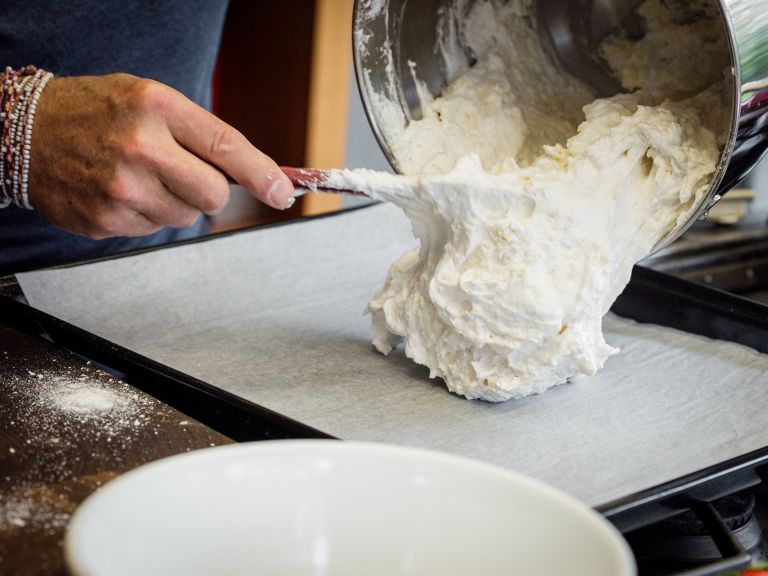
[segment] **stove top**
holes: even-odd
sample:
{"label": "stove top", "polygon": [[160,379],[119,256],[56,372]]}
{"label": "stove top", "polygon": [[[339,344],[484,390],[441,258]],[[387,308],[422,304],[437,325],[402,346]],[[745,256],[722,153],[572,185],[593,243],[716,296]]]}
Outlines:
{"label": "stove top", "polygon": [[[637,560],[639,576],[668,576],[684,574],[722,574],[727,573],[712,567],[723,557],[707,527],[693,512],[689,511],[640,529],[625,534]],[[744,552],[748,553],[752,563],[768,562],[768,487],[762,484],[753,490],[741,492],[716,500],[712,504],[728,528],[733,538]]]}
{"label": "stove top", "polygon": [[[706,223],[697,224],[673,245],[643,262],[642,266],[756,302],[768,304],[768,225],[764,218],[752,218],[748,224],[721,226]],[[625,534],[638,560],[639,576],[665,576],[680,574],[705,576],[730,573],[715,565],[724,555],[715,542],[717,536],[692,512],[686,512]],[[747,552],[753,563],[768,562],[768,483],[763,482],[748,490],[737,492],[712,502],[712,507],[721,518],[737,547],[730,552]]]}
{"label": "stove top", "polygon": [[720,226],[704,223],[695,226],[673,245],[643,262],[644,266],[688,280],[762,302],[768,302],[768,223],[759,222],[744,225]]}

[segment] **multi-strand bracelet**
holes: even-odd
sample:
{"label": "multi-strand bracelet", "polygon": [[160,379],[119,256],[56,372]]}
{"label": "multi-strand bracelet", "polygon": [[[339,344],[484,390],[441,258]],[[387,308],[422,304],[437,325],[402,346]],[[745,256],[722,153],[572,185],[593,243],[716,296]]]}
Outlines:
{"label": "multi-strand bracelet", "polygon": [[4,73],[0,74],[1,91],[0,96],[0,152],[2,157],[0,161],[0,208],[4,208],[13,203],[21,208],[32,209],[28,197],[28,186],[32,133],[37,106],[41,93],[53,75],[32,65],[17,70],[7,67]]}

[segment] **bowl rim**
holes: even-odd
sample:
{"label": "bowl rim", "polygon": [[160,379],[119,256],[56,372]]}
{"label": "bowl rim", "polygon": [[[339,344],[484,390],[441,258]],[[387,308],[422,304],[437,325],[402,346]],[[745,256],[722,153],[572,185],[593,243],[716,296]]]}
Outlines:
{"label": "bowl rim", "polygon": [[[646,258],[652,256],[670,245],[683,235],[685,231],[697,221],[706,220],[710,211],[730,189],[738,185],[738,182],[726,182],[726,177],[739,141],[742,118],[741,102],[742,92],[745,82],[742,71],[742,61],[738,50],[739,45],[731,11],[726,0],[712,0],[717,6],[719,20],[728,43],[728,54],[730,62],[730,90],[731,108],[729,112],[729,123],[727,139],[721,151],[715,171],[710,180],[707,190],[702,195],[699,202],[688,212],[688,218],[675,223],[672,227],[652,248]],[[367,0],[354,0],[352,25],[351,46],[354,75],[365,115],[380,149],[395,172],[399,174],[403,173],[389,140],[382,129],[381,122],[372,94],[374,90],[366,78],[366,72],[363,60],[367,47],[363,45],[369,38],[365,25],[367,21],[364,14]],[[760,163],[758,158],[743,176],[744,178]],[[385,11],[389,9],[389,0],[385,0],[381,7]],[[761,153],[760,158],[768,156],[768,147]],[[388,51],[393,51],[395,47],[389,46]]]}
{"label": "bowl rim", "polygon": [[559,507],[579,516],[598,538],[609,545],[622,567],[617,576],[636,576],[636,564],[630,547],[617,528],[595,510],[576,498],[551,485],[519,472],[510,470],[479,460],[435,450],[375,442],[343,441],[332,439],[310,439],[298,440],[288,439],[245,442],[204,448],[159,459],[139,466],[110,481],[86,498],[77,508],[71,518],[65,533],[64,550],[66,565],[74,576],[91,575],[83,547],[92,528],[92,515],[98,511],[102,504],[137,481],[170,474],[175,475],[186,469],[217,463],[245,461],[260,457],[299,458],[311,458],[340,454],[347,459],[359,453],[419,463],[425,462],[448,468],[463,468],[496,480],[519,485],[529,492],[539,494]]}

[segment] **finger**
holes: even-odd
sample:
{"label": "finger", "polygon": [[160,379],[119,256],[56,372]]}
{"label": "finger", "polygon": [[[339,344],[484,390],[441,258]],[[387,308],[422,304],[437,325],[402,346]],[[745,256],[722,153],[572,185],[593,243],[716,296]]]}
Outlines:
{"label": "finger", "polygon": [[[118,212],[124,210],[131,210],[144,216],[152,222],[160,226],[169,226],[179,228],[189,227],[195,223],[201,214],[199,210],[171,192],[156,175],[157,166],[144,166],[139,168],[133,167],[118,169],[109,191],[110,204],[113,212]],[[163,156],[169,156],[168,152],[164,150]],[[179,148],[174,143],[174,148]]]}
{"label": "finger", "polygon": [[154,221],[142,213],[131,210],[125,210],[121,220],[123,222],[124,230],[115,235],[131,237],[136,237],[145,236],[156,233],[163,228],[163,225]]}
{"label": "finger", "polygon": [[229,199],[229,184],[225,176],[217,169],[174,143],[173,147],[164,157],[157,168],[157,177],[168,191],[190,206],[208,215],[218,214],[226,205]]}
{"label": "finger", "polygon": [[180,198],[160,182],[156,181],[154,189],[145,198],[141,205],[135,209],[152,222],[163,227],[168,226],[178,228],[186,228],[195,224],[202,214],[200,210]]}
{"label": "finger", "polygon": [[175,139],[192,153],[217,167],[230,176],[257,198],[269,205],[279,209],[286,209],[294,203],[294,187],[274,161],[251,145],[241,133],[194,103],[183,97],[177,99],[175,105],[165,107],[166,121]]}
{"label": "finger", "polygon": [[78,232],[95,239],[102,239],[119,236],[124,237],[137,237],[152,234],[160,230],[163,226],[148,218],[140,212],[126,206],[104,205],[89,216],[87,225],[83,230]]}

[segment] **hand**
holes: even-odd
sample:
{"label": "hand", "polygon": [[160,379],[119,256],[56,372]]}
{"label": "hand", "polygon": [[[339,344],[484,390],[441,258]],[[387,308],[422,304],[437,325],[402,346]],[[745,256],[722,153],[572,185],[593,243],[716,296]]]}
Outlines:
{"label": "hand", "polygon": [[52,78],[40,99],[33,129],[29,177],[29,197],[31,205],[53,224],[65,230],[98,239],[113,236],[139,236],[149,234],[165,226],[184,227],[192,225],[202,213],[215,215],[228,202],[229,186],[225,174],[229,175],[258,199],[275,208],[284,209],[293,204],[294,187],[274,162],[251,145],[242,134],[189,100],[176,90],[154,81],[123,74],[102,76]]}

